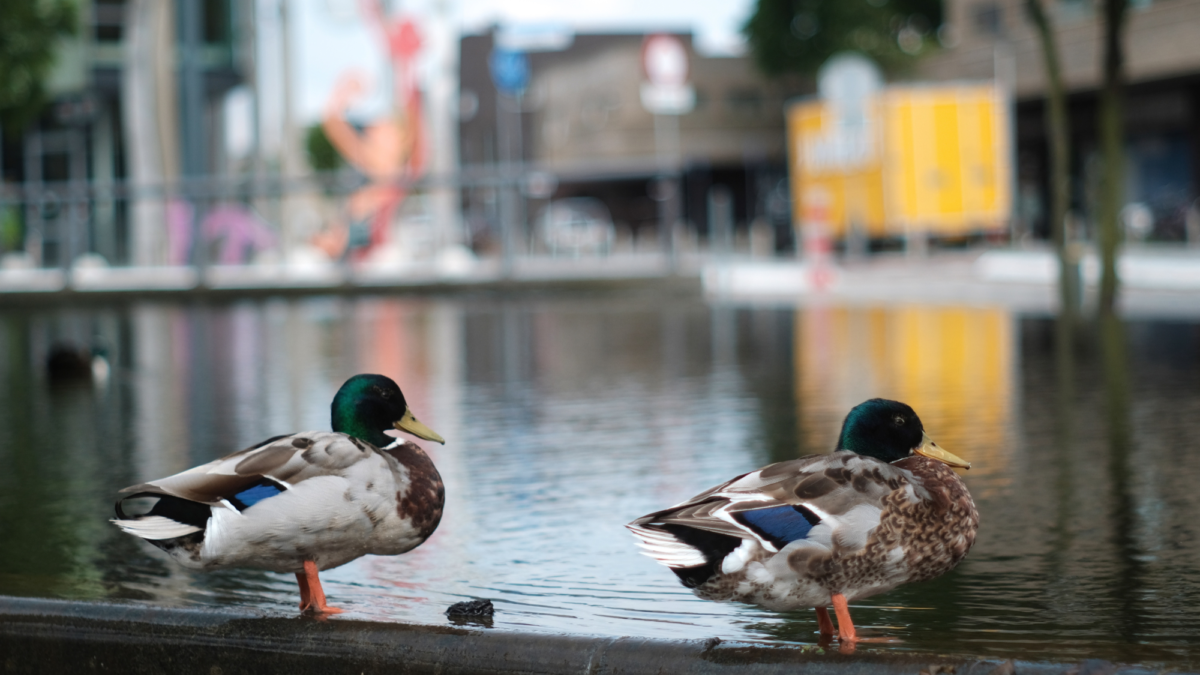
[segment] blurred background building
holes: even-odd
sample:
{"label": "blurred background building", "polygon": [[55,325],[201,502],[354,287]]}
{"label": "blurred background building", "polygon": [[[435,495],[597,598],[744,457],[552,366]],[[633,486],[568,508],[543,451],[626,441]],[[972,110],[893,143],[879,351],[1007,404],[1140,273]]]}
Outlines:
{"label": "blurred background building", "polygon": [[[56,191],[24,206],[24,250],[33,264],[56,266],[89,252],[112,262],[149,262],[154,256],[146,249],[163,243],[162,209],[139,214],[126,199],[117,199],[116,182],[132,179],[161,190],[169,182],[233,171],[226,153],[225,102],[230,90],[246,81],[253,68],[254,4],[217,0],[185,0],[175,3],[146,0],[97,0],[76,3],[75,35],[61,41],[46,88],[52,102],[22,134],[5,130],[3,152],[3,181],[34,187],[54,183]],[[72,194],[59,194],[64,184]]]}
{"label": "blurred background building", "polygon": [[[1126,89],[1124,103],[1126,150],[1126,203],[1143,205],[1153,214],[1150,229],[1139,236],[1160,241],[1183,241],[1187,235],[1188,211],[1195,211],[1195,199],[1200,193],[1200,177],[1195,169],[1200,158],[1200,40],[1200,3],[1196,0],[1134,0],[1125,29]],[[945,0],[946,48],[919,63],[918,77],[932,81],[1001,79],[1015,93],[1016,105],[1017,225],[1041,239],[1050,236],[1047,218],[1049,162],[1044,112],[1046,83],[1040,46],[1022,0]],[[1047,4],[1059,43],[1070,116],[1073,185],[1072,209],[1084,217],[1077,222],[1090,229],[1099,187],[1099,148],[1097,119],[1103,47],[1101,18],[1095,4],[1087,0],[1055,0]]]}
{"label": "blurred background building", "polygon": [[[908,0],[887,4],[900,14],[835,26],[819,4],[804,10],[769,0],[747,3],[742,25],[750,47],[739,53],[705,51],[685,25],[608,30],[520,23],[466,24],[448,3],[188,0],[82,0],[74,4],[74,34],[58,40],[45,86],[50,102],[29,125],[3,127],[0,246],[4,269],[70,267],[78,263],[118,266],[342,264],[347,256],[321,254],[313,239],[345,217],[345,200],[367,182],[321,137],[322,117],[334,79],[353,58],[376,64],[374,95],[345,116],[360,131],[389,112],[388,36],[380,41],[369,8],[394,18],[411,17],[419,32],[411,69],[422,99],[424,169],[400,181],[411,197],[396,211],[393,238],[408,249],[353,260],[392,267],[435,259],[451,247],[477,259],[656,253],[794,255],[798,193],[788,185],[787,105],[816,93],[816,69],[832,52],[857,49],[881,65],[891,87],[973,83],[1011,93],[1011,117],[1001,150],[1013,168],[1002,200],[1012,205],[985,227],[991,239],[1018,242],[1048,238],[1048,153],[1044,118],[1045,75],[1023,0]],[[1126,34],[1126,208],[1132,238],[1163,242],[1200,241],[1200,171],[1200,0],[1133,1]],[[1073,210],[1083,239],[1091,239],[1101,166],[1096,126],[1102,40],[1095,4],[1087,0],[1046,0],[1061,47],[1072,129]],[[682,45],[687,101],[678,111],[653,113],[646,105],[646,45],[657,34]],[[509,55],[519,87],[497,81],[496,55]],[[22,0],[21,8],[55,4]]]}
{"label": "blurred background building", "polygon": [[[497,47],[498,28],[484,34],[464,36],[461,41],[460,151],[463,167],[482,166],[504,158],[505,134],[513,134],[520,146],[516,156],[538,171],[555,177],[553,185],[535,186],[530,215],[535,217],[548,200],[591,198],[604,204],[621,239],[658,245],[663,200],[677,200],[680,218],[689,236],[708,235],[710,224],[709,201],[715,191],[728,206],[734,229],[746,238],[753,223],[767,251],[790,248],[791,232],[786,193],[786,147],[783,102],[802,91],[794,80],[771,81],[758,72],[748,56],[706,56],[696,52],[690,33],[675,35],[687,51],[689,81],[696,97],[690,110],[665,123],[644,107],[639,90],[644,81],[643,50],[650,33],[563,33],[542,37],[542,46],[528,53],[529,84],[519,100],[499,94],[489,74],[488,59]],[[494,231],[502,217],[495,189],[483,187],[466,191],[465,209],[472,231]],[[678,177],[680,189],[672,194],[661,194],[663,176]],[[520,128],[509,132],[515,118],[519,119]]]}

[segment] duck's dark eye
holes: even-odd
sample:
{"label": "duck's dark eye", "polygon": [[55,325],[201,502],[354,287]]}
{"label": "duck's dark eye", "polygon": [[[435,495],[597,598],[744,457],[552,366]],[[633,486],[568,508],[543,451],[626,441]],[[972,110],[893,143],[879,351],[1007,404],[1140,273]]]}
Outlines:
{"label": "duck's dark eye", "polygon": [[903,416],[896,415],[893,420],[894,424],[899,427],[900,426],[904,426],[905,420]]}
{"label": "duck's dark eye", "polygon": [[392,397],[392,392],[385,390],[380,387],[374,387],[374,392],[384,399],[388,399]]}

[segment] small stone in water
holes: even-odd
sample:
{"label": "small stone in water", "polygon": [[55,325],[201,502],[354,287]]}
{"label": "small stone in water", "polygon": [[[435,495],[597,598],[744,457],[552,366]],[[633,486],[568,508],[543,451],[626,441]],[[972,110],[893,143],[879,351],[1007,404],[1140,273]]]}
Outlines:
{"label": "small stone in water", "polygon": [[494,613],[494,608],[492,602],[488,599],[478,599],[475,600],[459,602],[452,605],[445,612],[448,616],[471,617],[491,617]]}

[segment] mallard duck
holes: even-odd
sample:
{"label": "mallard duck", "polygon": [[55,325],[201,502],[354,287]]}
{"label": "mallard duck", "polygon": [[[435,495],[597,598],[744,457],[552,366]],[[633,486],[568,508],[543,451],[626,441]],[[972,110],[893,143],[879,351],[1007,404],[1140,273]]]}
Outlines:
{"label": "mallard duck", "polygon": [[71,342],[60,341],[53,344],[48,352],[46,360],[46,371],[51,381],[58,382],[82,381],[91,380],[100,386],[108,380],[110,368],[105,349],[98,341],[90,348],[81,348]]}
{"label": "mallard duck", "polygon": [[[444,445],[444,439],[413,416],[397,383],[383,375],[357,374],[344,383],[331,404],[333,431],[310,431],[275,437],[214,461],[168,477],[125,488],[116,504],[116,526],[148,541],[188,568],[208,570],[240,566],[295,574],[300,587],[300,610],[324,615],[343,611],[328,605],[317,572],[337,567],[367,554],[398,555],[423,543],[439,525],[444,503],[443,483],[433,463],[418,445],[398,438],[400,430]],[[143,515],[126,515],[122,503],[138,497],[155,497],[158,501]]]}
{"label": "mallard duck", "polygon": [[950,467],[969,468],[970,464],[938,447],[927,435],[917,414],[906,403],[874,398],[853,408],[844,420],[835,452],[773,464],[737,477],[670,508],[643,516],[628,525],[647,554],[671,569],[699,598],[743,602],[778,611],[815,607],[821,636],[831,638],[834,630],[826,607],[834,606],[839,640],[852,646],[859,640],[849,613],[848,602],[885,592],[902,584],[931,579],[957,566],[973,545],[980,517],[965,484]]}

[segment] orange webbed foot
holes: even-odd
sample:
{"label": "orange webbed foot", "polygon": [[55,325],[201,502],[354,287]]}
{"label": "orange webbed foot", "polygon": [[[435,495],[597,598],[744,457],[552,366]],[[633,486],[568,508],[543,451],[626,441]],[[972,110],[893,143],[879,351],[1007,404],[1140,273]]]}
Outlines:
{"label": "orange webbed foot", "polygon": [[321,618],[331,615],[343,613],[345,610],[327,604],[325,595],[319,579],[317,566],[315,562],[305,560],[304,565],[304,573],[296,573],[301,595],[300,607],[302,614],[311,615]]}
{"label": "orange webbed foot", "polygon": [[844,595],[836,592],[831,597],[838,623],[839,652],[845,654],[854,654],[857,645],[861,643],[874,644],[893,644],[900,643],[900,639],[889,637],[865,637],[859,636],[850,617],[848,603]]}
{"label": "orange webbed foot", "polygon": [[343,613],[344,609],[327,605],[321,605],[319,606],[311,602],[308,606],[301,608],[302,614],[314,616],[318,618]]}

